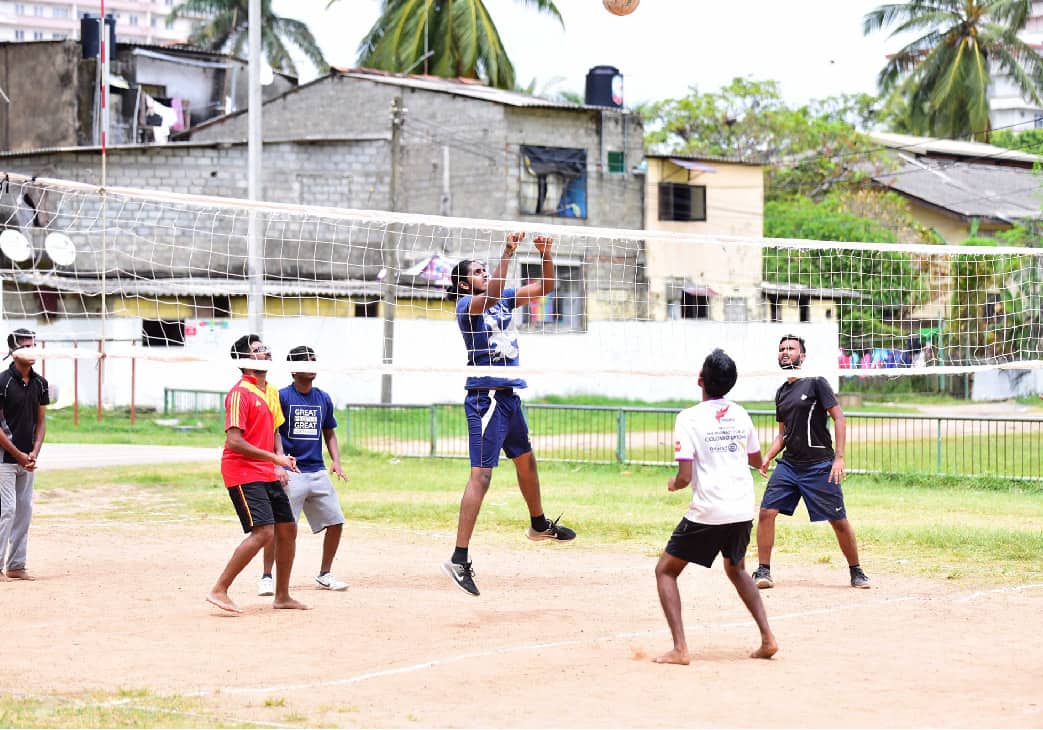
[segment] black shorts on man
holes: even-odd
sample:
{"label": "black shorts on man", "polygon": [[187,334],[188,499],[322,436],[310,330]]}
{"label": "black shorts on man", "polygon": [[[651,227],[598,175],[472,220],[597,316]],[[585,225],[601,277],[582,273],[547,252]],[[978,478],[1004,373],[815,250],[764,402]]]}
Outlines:
{"label": "black shorts on man", "polygon": [[231,487],[227,490],[245,533],[249,533],[256,527],[280,523],[296,523],[287,493],[278,480],[271,482],[253,482]]}
{"label": "black shorts on man", "polygon": [[752,520],[742,522],[714,525],[698,523],[682,518],[668,541],[665,552],[682,560],[710,568],[718,554],[730,560],[733,565],[739,565],[744,559],[750,540],[752,528]]}

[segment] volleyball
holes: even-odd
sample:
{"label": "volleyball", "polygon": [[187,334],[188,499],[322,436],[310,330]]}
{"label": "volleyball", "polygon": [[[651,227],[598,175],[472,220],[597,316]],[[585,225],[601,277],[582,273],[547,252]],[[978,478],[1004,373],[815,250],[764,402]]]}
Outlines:
{"label": "volleyball", "polygon": [[629,15],[638,7],[640,0],[603,0],[604,7],[610,12],[618,16],[622,16]]}

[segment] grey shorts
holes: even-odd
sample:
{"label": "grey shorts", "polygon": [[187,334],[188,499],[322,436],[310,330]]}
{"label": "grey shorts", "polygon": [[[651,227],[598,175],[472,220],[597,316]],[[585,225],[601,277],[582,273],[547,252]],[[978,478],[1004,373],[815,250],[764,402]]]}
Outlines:
{"label": "grey shorts", "polygon": [[327,471],[321,470],[316,472],[298,473],[288,472],[289,482],[286,488],[294,518],[299,520],[302,509],[314,534],[330,526],[343,524],[345,520],[338,496]]}

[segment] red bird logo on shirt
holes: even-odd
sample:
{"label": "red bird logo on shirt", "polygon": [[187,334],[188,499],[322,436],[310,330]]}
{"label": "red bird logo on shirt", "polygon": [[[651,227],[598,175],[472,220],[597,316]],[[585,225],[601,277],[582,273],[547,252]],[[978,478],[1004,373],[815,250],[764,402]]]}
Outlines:
{"label": "red bird logo on shirt", "polygon": [[720,409],[715,412],[715,418],[719,423],[725,415],[726,415],[728,411],[730,406],[727,405]]}

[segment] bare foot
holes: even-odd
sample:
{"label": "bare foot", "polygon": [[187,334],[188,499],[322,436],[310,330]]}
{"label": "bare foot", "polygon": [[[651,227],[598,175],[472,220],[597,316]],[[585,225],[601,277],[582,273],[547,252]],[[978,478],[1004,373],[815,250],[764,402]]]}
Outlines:
{"label": "bare foot", "polygon": [[309,610],[310,607],[292,598],[286,598],[288,599],[276,600],[273,604],[273,608],[278,609],[286,609]]}
{"label": "bare foot", "polygon": [[778,647],[774,639],[767,641],[762,641],[761,645],[757,650],[750,654],[751,658],[769,659],[777,653]]}
{"label": "bare foot", "polygon": [[22,580],[31,581],[36,580],[25,569],[18,569],[16,570],[8,570],[6,575],[8,580]]}
{"label": "bare foot", "polygon": [[684,652],[674,649],[652,660],[656,663],[667,664],[689,665],[690,661],[690,656],[685,650]]}
{"label": "bare foot", "polygon": [[220,609],[232,613],[241,614],[242,610],[231,600],[225,592],[213,591],[206,596],[206,601]]}

